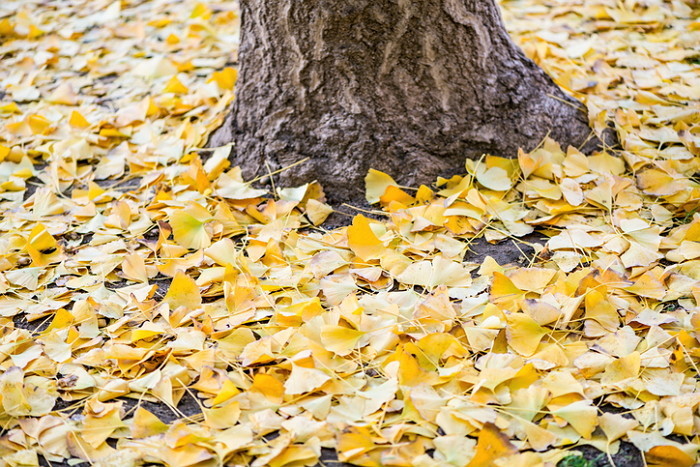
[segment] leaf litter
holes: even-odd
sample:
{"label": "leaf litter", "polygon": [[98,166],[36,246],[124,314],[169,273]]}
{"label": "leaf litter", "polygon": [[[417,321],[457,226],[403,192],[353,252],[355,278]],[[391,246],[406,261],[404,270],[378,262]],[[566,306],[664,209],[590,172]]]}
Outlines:
{"label": "leaf litter", "polygon": [[[508,26],[524,50],[564,87],[586,102],[596,132],[614,124],[622,148],[587,156],[546,139],[536,150],[508,159],[488,155],[465,164],[465,174],[414,189],[398,186],[389,175],[372,170],[367,177],[367,201],[383,208],[381,220],[358,214],[349,226],[327,231],[322,224],[332,211],[318,183],[272,191],[256,188],[227,162],[228,148],[216,149],[205,161],[200,150],[234,96],[239,20],[234,2],[150,1],[37,2],[21,0],[0,4],[0,248],[0,465],[15,466],[84,461],[97,465],[316,465],[323,448],[336,448],[340,460],[358,465],[432,466],[553,465],[578,446],[591,445],[612,457],[625,439],[642,451],[648,465],[689,466],[696,463],[700,428],[700,307],[700,72],[698,3],[689,1],[538,1],[502,2]],[[479,238],[490,242],[526,238],[535,231],[548,239],[524,265],[470,261],[470,247]],[[164,424],[153,407],[177,407],[183,397],[195,400],[201,410]]]}

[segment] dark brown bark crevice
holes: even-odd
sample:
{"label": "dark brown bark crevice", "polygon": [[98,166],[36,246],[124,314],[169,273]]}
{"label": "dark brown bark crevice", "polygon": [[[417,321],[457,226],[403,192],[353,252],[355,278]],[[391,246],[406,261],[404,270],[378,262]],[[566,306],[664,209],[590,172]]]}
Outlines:
{"label": "dark brown bark crevice", "polygon": [[251,178],[310,159],[277,176],[279,184],[289,186],[319,179],[333,203],[362,199],[364,176],[370,167],[389,173],[408,187],[431,182],[439,175],[447,176],[464,171],[464,159],[478,157],[485,153],[515,157],[518,148],[531,149],[547,135],[563,144],[590,150],[600,142],[592,136],[582,105],[564,92],[512,42],[503,25],[495,0],[242,0],[242,42],[239,54],[241,65],[236,98],[231,112],[209,141],[212,147],[234,142],[233,162],[241,166],[246,177]]}

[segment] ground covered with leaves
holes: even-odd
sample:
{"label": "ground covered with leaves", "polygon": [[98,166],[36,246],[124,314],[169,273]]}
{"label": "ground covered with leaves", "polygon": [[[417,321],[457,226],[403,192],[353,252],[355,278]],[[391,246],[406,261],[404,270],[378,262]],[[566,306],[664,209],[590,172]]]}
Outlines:
{"label": "ground covered with leaves", "polygon": [[[246,180],[227,162],[228,147],[208,153],[201,150],[234,95],[239,24],[235,2],[3,0],[0,9],[0,466],[18,466],[70,462],[125,466],[142,464],[290,466],[315,465],[325,449],[336,449],[339,460],[363,466],[485,466],[582,465],[570,453],[595,448],[599,464],[624,457],[634,444],[649,465],[692,466],[700,443],[700,212],[700,28],[698,4],[690,1],[532,0],[502,2],[508,27],[525,50],[565,88],[587,103],[595,131],[616,128],[622,147],[589,156],[547,140],[535,151],[466,162],[464,176],[437,180],[433,187],[398,187],[388,174],[372,171],[367,175],[367,199],[378,210],[346,218],[349,225],[331,230],[323,225],[331,211],[318,184],[268,190]],[[510,258],[501,254],[505,244],[523,253]],[[494,245],[491,255],[473,253],[487,242]]]}

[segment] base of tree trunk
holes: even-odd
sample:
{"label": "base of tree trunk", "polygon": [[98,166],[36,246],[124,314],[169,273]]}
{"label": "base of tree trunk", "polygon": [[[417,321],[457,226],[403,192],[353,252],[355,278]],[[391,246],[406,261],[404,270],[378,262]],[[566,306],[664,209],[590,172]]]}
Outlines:
{"label": "base of tree trunk", "polygon": [[276,185],[293,186],[318,179],[333,203],[363,199],[364,177],[369,167],[389,173],[402,185],[413,186],[433,182],[438,175],[446,176],[464,172],[464,159],[490,154],[514,157],[519,147],[529,151],[548,136],[565,146],[572,145],[588,153],[601,145],[589,127],[584,105],[567,95],[513,43],[507,33],[494,0],[242,0],[242,42],[239,54],[241,66],[236,99],[222,126],[210,137],[210,148],[234,142],[232,159],[249,179],[293,165],[304,158],[308,160],[274,176]]}

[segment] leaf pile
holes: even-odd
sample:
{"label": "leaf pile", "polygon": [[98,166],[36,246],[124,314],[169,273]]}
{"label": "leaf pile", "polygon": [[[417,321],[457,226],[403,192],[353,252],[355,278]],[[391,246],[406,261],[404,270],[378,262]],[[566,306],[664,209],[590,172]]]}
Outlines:
{"label": "leaf pile", "polygon": [[[641,449],[650,465],[693,466],[700,441],[700,179],[700,84],[698,4],[679,1],[504,1],[506,20],[527,53],[590,107],[593,126],[600,132],[612,121],[620,136],[622,149],[589,156],[547,140],[537,149],[513,159],[490,156],[466,163],[465,174],[411,190],[398,186],[389,175],[371,170],[367,177],[367,200],[383,207],[383,221],[357,215],[350,226],[328,231],[319,227],[331,212],[318,183],[268,192],[254,187],[227,161],[228,147],[215,150],[204,162],[199,151],[233,97],[239,24],[232,2],[111,1],[55,2],[12,0],[0,3],[0,365],[0,466],[25,466],[74,458],[100,465],[316,465],[323,447],[337,449],[340,460],[360,465],[425,466],[539,465],[556,463],[578,445],[591,444],[611,455],[625,438]],[[527,266],[470,261],[470,245],[480,236],[493,243],[535,233],[546,236]],[[156,401],[173,409],[187,396],[202,409],[167,424],[145,406]]]}

